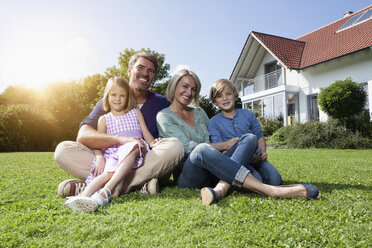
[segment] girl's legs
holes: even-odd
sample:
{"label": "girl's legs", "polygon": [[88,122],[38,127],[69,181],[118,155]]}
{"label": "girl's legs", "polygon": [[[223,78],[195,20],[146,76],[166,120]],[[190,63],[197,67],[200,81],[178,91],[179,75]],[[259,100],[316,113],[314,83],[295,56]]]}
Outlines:
{"label": "girl's legs", "polygon": [[102,174],[94,178],[91,183],[89,183],[82,193],[79,195],[85,197],[89,197],[93,195],[96,192],[105,186],[106,183],[111,179],[114,174],[113,172],[103,172]]}

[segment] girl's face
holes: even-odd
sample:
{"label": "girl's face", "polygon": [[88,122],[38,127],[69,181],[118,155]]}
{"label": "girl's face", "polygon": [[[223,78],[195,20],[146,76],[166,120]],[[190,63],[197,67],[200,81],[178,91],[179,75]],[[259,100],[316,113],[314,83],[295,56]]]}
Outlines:
{"label": "girl's face", "polygon": [[196,93],[196,89],[197,89],[195,80],[190,75],[186,75],[181,78],[178,82],[176,87],[173,101],[176,101],[180,104],[186,106],[190,104],[195,97]]}
{"label": "girl's face", "polygon": [[218,106],[221,110],[223,112],[229,112],[234,110],[235,108],[235,103],[236,99],[234,95],[233,90],[229,87],[224,87],[221,93],[216,96],[214,104]]}
{"label": "girl's face", "polygon": [[110,106],[111,110],[111,112],[114,114],[123,114],[125,106],[127,105],[128,97],[128,95],[125,89],[115,84],[114,83],[108,95],[108,102]]}

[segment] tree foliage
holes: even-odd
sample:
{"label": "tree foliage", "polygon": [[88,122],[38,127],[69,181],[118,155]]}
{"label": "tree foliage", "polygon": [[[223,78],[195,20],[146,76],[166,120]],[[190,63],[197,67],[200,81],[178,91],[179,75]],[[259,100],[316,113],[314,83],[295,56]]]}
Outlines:
{"label": "tree foliage", "polygon": [[366,102],[366,93],[363,88],[363,86],[355,82],[354,83],[350,77],[345,80],[338,80],[334,83],[327,87],[322,89],[318,97],[319,103],[321,110],[325,112],[330,116],[334,118],[347,119],[356,115],[362,113],[364,107]]}

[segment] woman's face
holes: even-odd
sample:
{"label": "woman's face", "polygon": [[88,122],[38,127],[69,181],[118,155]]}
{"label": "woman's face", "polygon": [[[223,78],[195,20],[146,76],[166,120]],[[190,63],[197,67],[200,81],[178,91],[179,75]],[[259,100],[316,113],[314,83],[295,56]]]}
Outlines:
{"label": "woman's face", "polygon": [[178,82],[176,87],[173,101],[177,101],[179,104],[184,105],[186,106],[190,104],[195,97],[197,88],[195,80],[190,75],[186,75],[181,78]]}

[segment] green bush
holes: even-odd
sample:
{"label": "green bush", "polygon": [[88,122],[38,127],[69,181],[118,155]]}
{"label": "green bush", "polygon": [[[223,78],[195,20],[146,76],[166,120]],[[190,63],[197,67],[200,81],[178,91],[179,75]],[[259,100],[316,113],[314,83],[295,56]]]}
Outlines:
{"label": "green bush", "polygon": [[273,134],[268,141],[269,146],[283,146],[291,148],[320,148],[343,149],[359,149],[372,148],[371,142],[361,136],[358,132],[354,133],[350,130],[343,127],[334,122],[330,122],[326,123],[322,122],[309,122],[304,124],[296,123],[295,125],[283,127]]}
{"label": "green bush", "polygon": [[364,90],[362,85],[355,82],[353,82],[351,78],[347,78],[345,81],[339,80],[327,87],[323,89],[322,88],[318,98],[319,105],[322,110],[330,116],[334,118],[339,118],[343,120],[362,113],[364,107],[366,102],[366,93]]}
{"label": "green bush", "polygon": [[259,117],[258,120],[259,120],[261,125],[262,131],[265,137],[272,135],[274,132],[282,127],[283,127],[283,122],[279,120],[273,120],[265,119],[261,117]]}
{"label": "green bush", "polygon": [[36,109],[28,105],[9,105],[11,106],[0,105],[0,152],[29,151],[52,151],[54,146],[53,141],[57,131],[42,111]]}

